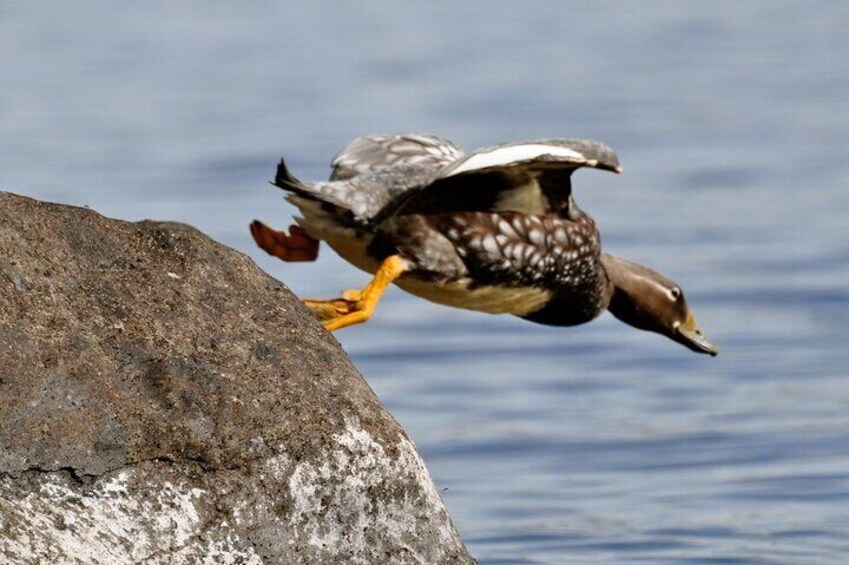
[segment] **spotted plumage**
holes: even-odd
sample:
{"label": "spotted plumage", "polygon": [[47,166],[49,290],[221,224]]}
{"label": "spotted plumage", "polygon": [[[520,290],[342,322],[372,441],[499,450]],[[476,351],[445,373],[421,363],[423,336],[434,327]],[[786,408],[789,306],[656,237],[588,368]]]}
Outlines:
{"label": "spotted plumage", "polygon": [[[261,247],[278,256],[314,257],[322,240],[355,266],[375,274],[375,279],[363,291],[349,291],[340,299],[307,302],[331,330],[368,319],[383,289],[392,282],[412,293],[438,303],[492,313],[510,313],[538,323],[553,325],[575,325],[591,320],[606,309],[633,326],[662,333],[695,350],[715,354],[716,350],[697,329],[678,285],[658,273],[602,252],[600,234],[594,221],[579,208],[572,193],[571,178],[575,170],[584,167],[621,172],[617,155],[603,143],[585,140],[559,139],[497,145],[468,154],[444,138],[420,134],[381,134],[357,138],[333,159],[330,181],[304,183],[293,177],[281,160],[274,183],[289,192],[288,198],[303,214],[295,219],[303,231],[287,236],[255,221],[251,229]],[[298,254],[282,249],[290,240],[299,243]],[[314,253],[304,247],[307,236],[314,244]]]}

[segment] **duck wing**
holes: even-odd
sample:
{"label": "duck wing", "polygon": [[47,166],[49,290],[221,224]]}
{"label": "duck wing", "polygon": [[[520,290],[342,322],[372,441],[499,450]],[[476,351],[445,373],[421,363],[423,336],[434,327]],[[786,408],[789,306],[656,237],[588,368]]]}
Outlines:
{"label": "duck wing", "polygon": [[310,203],[323,203],[325,212],[332,213],[338,223],[369,228],[373,220],[388,204],[397,200],[406,192],[427,183],[439,171],[465,155],[460,148],[446,139],[428,134],[405,133],[401,134],[373,134],[357,138],[342,150],[331,162],[333,169],[329,182],[301,182],[290,173],[283,159],[279,163],[273,184],[294,194],[289,199],[301,209],[310,208],[315,216],[320,215],[321,207]]}
{"label": "duck wing", "polygon": [[330,180],[347,180],[361,174],[371,173],[389,168],[412,166],[432,168],[437,170],[464,157],[463,150],[447,139],[430,134],[408,133],[398,134],[373,134],[360,137],[353,141],[334,157],[331,163],[333,169]]}
{"label": "duck wing", "polygon": [[406,192],[427,183],[433,176],[433,168],[421,165],[398,165],[361,173],[348,179],[313,182],[300,181],[289,172],[284,159],[280,160],[275,178],[271,183],[290,193],[287,199],[307,214],[306,209],[311,209],[314,215],[318,216],[331,214],[339,224],[368,228],[375,224],[374,220],[388,205],[402,197]]}
{"label": "duck wing", "polygon": [[571,174],[579,168],[588,167],[621,172],[618,158],[613,150],[603,143],[580,139],[550,139],[498,145],[481,150],[447,164],[425,183],[418,187],[408,190],[383,208],[379,219],[401,214],[434,214],[467,211],[519,212],[528,214],[567,213],[571,202]]}

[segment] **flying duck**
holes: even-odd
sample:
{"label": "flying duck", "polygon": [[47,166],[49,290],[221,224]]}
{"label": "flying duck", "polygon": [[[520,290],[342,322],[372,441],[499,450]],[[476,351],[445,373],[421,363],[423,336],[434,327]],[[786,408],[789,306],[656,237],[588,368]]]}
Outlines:
{"label": "flying duck", "polygon": [[287,198],[302,214],[288,232],[275,230],[256,220],[250,230],[260,248],[285,261],[314,261],[322,240],[347,261],[375,276],[362,290],[348,290],[336,299],[303,301],[331,331],[369,320],[384,290],[392,283],[413,294],[440,304],[496,314],[512,314],[536,323],[566,327],[588,322],[607,309],[618,319],[634,327],[662,334],[694,351],[714,355],[719,351],[698,328],[679,285],[656,271],[601,251],[601,238],[594,220],[579,208],[571,190],[571,174],[582,166],[621,173],[617,155],[603,143],[579,139],[553,139],[496,145],[469,154],[443,137],[420,134],[378,134],[356,138],[332,160],[332,173],[328,182],[302,182],[294,177],[281,159],[273,184],[288,192]]}

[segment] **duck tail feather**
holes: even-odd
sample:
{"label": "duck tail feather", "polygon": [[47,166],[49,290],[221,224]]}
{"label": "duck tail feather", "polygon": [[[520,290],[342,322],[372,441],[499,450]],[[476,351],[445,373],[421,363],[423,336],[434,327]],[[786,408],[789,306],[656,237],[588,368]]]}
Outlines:
{"label": "duck tail feather", "polygon": [[285,190],[289,190],[300,193],[308,193],[310,192],[307,186],[291,174],[286,165],[285,160],[281,158],[277,168],[276,174],[272,184]]}

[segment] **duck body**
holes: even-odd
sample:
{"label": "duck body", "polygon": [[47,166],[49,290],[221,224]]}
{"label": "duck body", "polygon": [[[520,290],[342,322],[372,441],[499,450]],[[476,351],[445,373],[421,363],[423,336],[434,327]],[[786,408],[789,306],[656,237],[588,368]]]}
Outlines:
{"label": "duck body", "polygon": [[[509,313],[542,323],[573,325],[589,321],[607,307],[607,278],[603,270],[598,268],[600,236],[593,220],[581,212],[572,219],[552,214],[527,214],[505,210],[501,212],[462,212],[433,215],[408,214],[396,217],[386,223],[373,241],[372,249],[382,256],[394,247],[402,256],[411,258],[415,267],[396,282],[407,291],[432,301],[457,307],[497,314]],[[548,315],[559,306],[569,305],[554,317]]]}
{"label": "duck body", "polygon": [[[363,270],[374,274],[384,259],[396,253],[409,260],[413,266],[394,282],[405,291],[436,303],[495,314],[511,313],[536,322],[557,325],[576,325],[590,320],[607,308],[609,282],[599,265],[600,235],[594,221],[559,187],[554,201],[564,200],[556,212],[543,205],[544,194],[536,181],[528,177],[523,185],[492,170],[476,173],[438,179],[440,172],[466,155],[452,143],[435,136],[404,134],[367,136],[356,140],[333,160],[334,172],[329,182],[304,185],[325,199],[296,191],[288,199],[303,212],[297,223],[313,237],[326,242],[344,259]],[[400,205],[407,197],[434,182],[434,177],[447,185],[439,189],[444,198],[422,198],[412,206]],[[609,168],[619,167],[612,150],[594,142],[570,140],[561,143],[589,144],[596,154],[606,155]],[[530,155],[522,150],[508,154],[511,147],[537,146],[544,149],[546,141],[503,146],[502,160]],[[288,188],[285,166],[274,182]],[[396,206],[394,213],[384,213]]]}
{"label": "duck body", "polygon": [[[296,223],[315,245],[311,258],[316,258],[318,241],[324,241],[349,263],[380,278],[382,287],[390,282],[415,295],[440,304],[495,314],[512,314],[542,325],[569,326],[588,322],[612,306],[629,313],[617,317],[640,328],[665,333],[648,322],[632,323],[631,316],[643,316],[653,305],[637,304],[649,293],[662,302],[671,294],[662,284],[677,286],[667,279],[653,285],[628,284],[630,276],[653,278],[650,270],[636,272],[629,264],[602,252],[600,233],[593,219],[579,208],[572,194],[571,173],[583,167],[622,172],[616,154],[600,142],[576,139],[540,140],[494,146],[468,154],[445,138],[419,134],[378,134],[357,138],[334,158],[329,182],[302,182],[291,175],[282,160],[273,183],[289,192],[287,199],[301,211]],[[330,304],[341,315],[351,314],[350,300],[339,299],[328,301],[306,301],[316,311]],[[672,306],[661,304],[659,311],[674,309],[679,320],[668,323],[681,325],[688,311],[679,288]],[[278,234],[257,221],[251,226],[256,240],[266,251],[286,259],[263,242],[262,232]],[[366,320],[373,307],[366,316],[338,325],[330,322],[329,330]],[[690,348],[713,353],[713,346],[694,347]],[[639,289],[631,293],[617,292],[619,287]]]}

